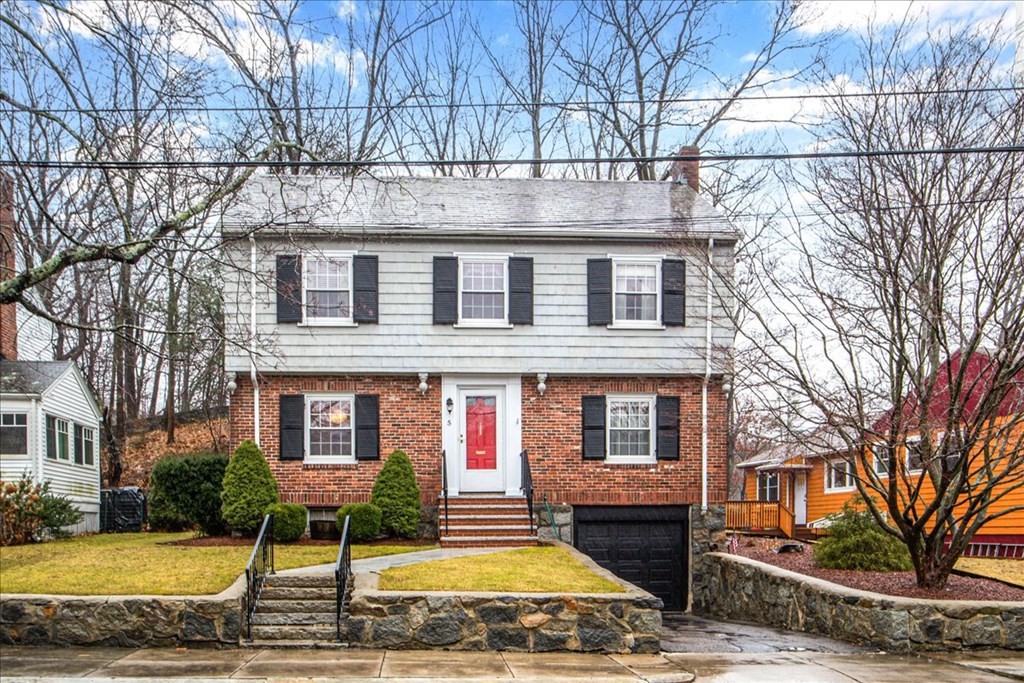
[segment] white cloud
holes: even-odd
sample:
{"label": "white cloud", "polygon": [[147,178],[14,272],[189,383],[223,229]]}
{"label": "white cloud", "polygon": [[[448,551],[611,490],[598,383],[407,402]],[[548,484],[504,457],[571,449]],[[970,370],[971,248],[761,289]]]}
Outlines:
{"label": "white cloud", "polygon": [[357,11],[357,8],[354,0],[339,0],[337,5],[336,12],[339,17],[343,19],[346,19],[355,15]]}
{"label": "white cloud", "polygon": [[803,30],[807,33],[817,34],[839,29],[865,33],[870,24],[880,28],[894,26],[906,19],[919,23],[939,24],[969,22],[974,23],[993,19],[1013,8],[1014,0],[986,0],[982,2],[962,0],[812,0],[801,5],[798,11],[803,14]]}

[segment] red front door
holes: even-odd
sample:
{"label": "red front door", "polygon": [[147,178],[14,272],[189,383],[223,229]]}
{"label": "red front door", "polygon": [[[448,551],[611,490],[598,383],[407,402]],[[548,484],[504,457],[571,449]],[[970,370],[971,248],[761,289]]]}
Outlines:
{"label": "red front door", "polygon": [[468,395],[466,399],[466,470],[494,470],[497,466],[496,413],[496,396],[478,396]]}

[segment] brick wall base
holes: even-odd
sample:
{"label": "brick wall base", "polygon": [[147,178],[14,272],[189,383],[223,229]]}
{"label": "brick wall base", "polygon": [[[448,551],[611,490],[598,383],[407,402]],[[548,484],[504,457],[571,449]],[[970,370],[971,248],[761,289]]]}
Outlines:
{"label": "brick wall base", "polygon": [[[586,505],[656,505],[700,503],[701,488],[701,377],[651,378],[549,377],[543,397],[535,391],[535,377],[523,376],[522,446],[529,451],[537,501],[545,497],[553,504]],[[283,499],[315,508],[333,508],[348,502],[366,501],[383,461],[363,461],[348,465],[312,465],[279,459],[279,395],[324,392],[377,394],[380,398],[380,441],[382,458],[395,449],[405,450],[415,468],[424,504],[435,504],[441,488],[442,401],[440,377],[432,380],[425,395],[419,393],[417,376],[320,376],[316,377],[265,375],[260,380],[261,444],[280,487]],[[645,465],[614,465],[582,459],[581,396],[614,393],[640,393],[680,397],[680,459]],[[709,394],[709,499],[722,500],[726,495],[726,408],[720,383],[713,383]],[[230,408],[230,432],[232,447],[253,435],[253,392],[249,377],[238,377]]]}

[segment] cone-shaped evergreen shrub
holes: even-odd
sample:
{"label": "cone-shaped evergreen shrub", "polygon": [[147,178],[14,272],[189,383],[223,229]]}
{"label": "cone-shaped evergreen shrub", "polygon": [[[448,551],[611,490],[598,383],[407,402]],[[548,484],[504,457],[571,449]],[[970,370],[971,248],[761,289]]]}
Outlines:
{"label": "cone-shaped evergreen shrub", "polygon": [[906,571],[914,568],[907,548],[900,540],[883,531],[868,511],[846,503],[841,514],[833,515],[827,535],[815,545],[813,552],[814,561],[818,566],[833,569],[875,571]]}
{"label": "cone-shaped evergreen shrub", "polygon": [[372,490],[370,502],[382,511],[382,530],[386,533],[412,538],[417,535],[420,518],[420,492],[411,463],[406,453],[400,450],[395,450],[390,455],[378,475]]}
{"label": "cone-shaped evergreen shrub", "polygon": [[286,542],[292,542],[298,540],[305,532],[307,524],[308,512],[307,508],[301,504],[291,503],[276,503],[266,507],[265,514],[274,514],[274,535],[275,541]]}
{"label": "cone-shaped evergreen shrub", "polygon": [[223,517],[226,523],[234,530],[243,534],[252,534],[259,530],[266,508],[270,505],[279,501],[278,488],[263,453],[253,441],[245,440],[237,448],[225,471],[221,496]]}
{"label": "cone-shaped evergreen shrub", "polygon": [[341,507],[337,513],[337,527],[339,532],[343,532],[346,517],[350,517],[350,523],[349,532],[351,541],[366,541],[375,539],[380,534],[382,515],[380,508],[370,503],[352,503]]}

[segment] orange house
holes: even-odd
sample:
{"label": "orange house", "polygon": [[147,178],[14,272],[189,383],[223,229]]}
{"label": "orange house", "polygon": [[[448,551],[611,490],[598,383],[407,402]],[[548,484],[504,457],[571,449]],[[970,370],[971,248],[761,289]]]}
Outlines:
{"label": "orange house", "polygon": [[[841,511],[846,502],[859,498],[855,477],[872,477],[861,469],[866,466],[875,468],[874,474],[882,485],[886,484],[889,469],[887,459],[877,457],[870,446],[864,457],[850,459],[846,446],[838,438],[825,436],[812,445],[782,444],[736,465],[744,474],[743,500],[727,502],[727,525],[733,529],[758,530],[794,537],[809,535],[812,528],[822,532],[827,526],[826,516]],[[993,428],[1006,430],[999,442],[1010,462],[1016,461],[1017,475],[1012,475],[994,488],[990,513],[1024,505],[1024,402],[1024,378],[1020,378],[998,409]],[[1024,508],[989,521],[975,534],[965,555],[1024,559]],[[910,432],[903,441],[907,444],[896,449],[897,471],[906,472],[916,481],[914,444],[919,440],[919,433]],[[977,352],[969,361],[968,375],[983,380],[967,382],[977,395],[984,386],[984,374],[988,356]],[[944,399],[933,402],[933,424],[943,422],[948,406],[948,390]],[[931,482],[926,476],[920,488],[922,500],[928,500],[936,494]],[[875,433],[884,433],[892,416],[886,414],[872,427]],[[980,397],[971,395],[964,402],[964,415],[974,410]],[[905,414],[913,413],[912,401],[904,404]],[[950,359],[949,364],[959,364],[961,360],[958,353]],[[941,438],[941,432],[933,432],[933,438]]]}

